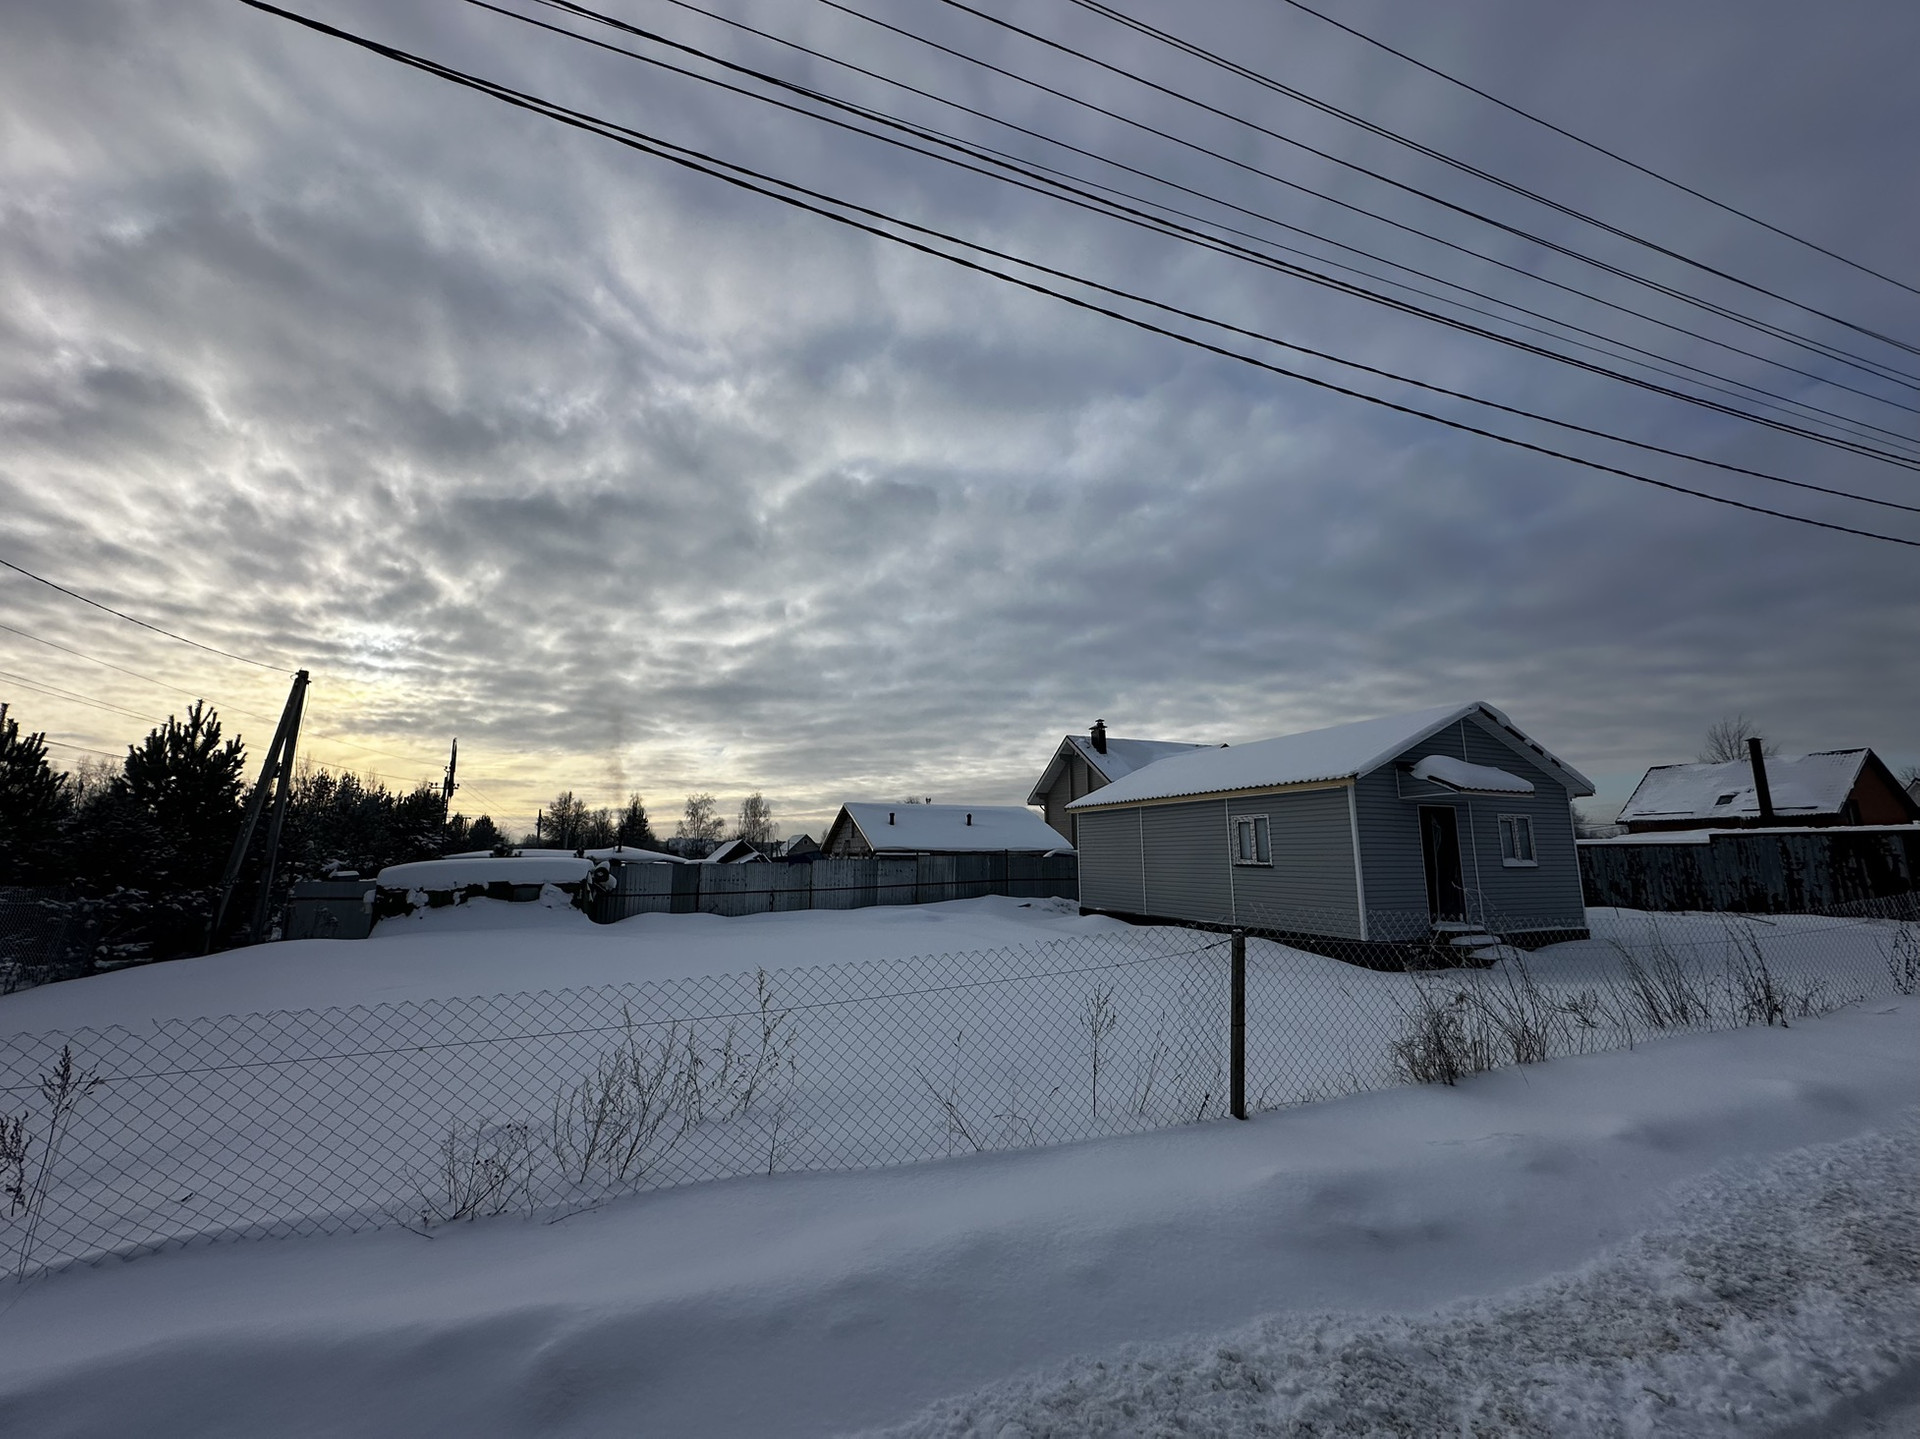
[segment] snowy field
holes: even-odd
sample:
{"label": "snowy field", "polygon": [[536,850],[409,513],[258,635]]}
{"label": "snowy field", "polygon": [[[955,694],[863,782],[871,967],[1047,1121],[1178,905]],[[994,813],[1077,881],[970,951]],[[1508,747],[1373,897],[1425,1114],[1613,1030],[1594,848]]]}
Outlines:
{"label": "snowy field", "polygon": [[[50,986],[0,1000],[0,1022],[61,1021],[0,1045],[0,1091],[27,1116],[30,1151],[58,1130],[57,1159],[36,1172],[33,1200],[0,1221],[11,1270],[225,1239],[309,1236],[405,1225],[427,1234],[472,1217],[524,1211],[555,1218],[640,1190],[751,1174],[866,1168],[1150,1130],[1220,1118],[1227,1108],[1227,944],[1217,935],[1079,917],[1069,902],[993,899],[928,906],[751,917],[649,916],[597,928],[570,910],[482,902],[382,927],[370,942],[296,942]],[[1911,925],[1807,917],[1749,921],[1596,912],[1596,938],[1506,957],[1489,970],[1387,975],[1262,941],[1249,944],[1248,1092],[1259,1110],[1547,1058],[1620,1049],[1677,1033],[1799,1020],[1898,989],[1891,966],[1920,963]],[[76,1080],[66,1107],[44,1088],[67,1048]],[[595,982],[528,992],[528,976]],[[328,1008],[271,1008],[276,995]],[[804,957],[815,965],[749,970]]]}
{"label": "snowy field", "polygon": [[65,1272],[0,1297],[0,1433],[57,1436],[561,1435],[806,1436],[861,1431],[1067,1439],[1092,1434],[1907,1436],[1920,1386],[1920,1268],[1913,1211],[1920,1002],[1888,998],[1796,1024],[1700,1035],[1263,1114],[1254,1119],[868,1172],[748,1177],[633,1196],[558,1223],[509,1216],[442,1228],[228,1246]]}

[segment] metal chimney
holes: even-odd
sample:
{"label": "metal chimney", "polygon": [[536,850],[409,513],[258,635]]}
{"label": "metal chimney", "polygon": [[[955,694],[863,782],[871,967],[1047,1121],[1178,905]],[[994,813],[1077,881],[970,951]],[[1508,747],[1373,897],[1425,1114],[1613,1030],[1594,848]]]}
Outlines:
{"label": "metal chimney", "polygon": [[1771,797],[1762,746],[1763,740],[1756,736],[1748,739],[1749,757],[1760,815],[1760,822],[1764,825],[1773,824],[1776,819]]}
{"label": "metal chimney", "polygon": [[1097,719],[1092,727],[1090,736],[1093,749],[1103,755],[1107,753],[1107,731],[1104,719]]}

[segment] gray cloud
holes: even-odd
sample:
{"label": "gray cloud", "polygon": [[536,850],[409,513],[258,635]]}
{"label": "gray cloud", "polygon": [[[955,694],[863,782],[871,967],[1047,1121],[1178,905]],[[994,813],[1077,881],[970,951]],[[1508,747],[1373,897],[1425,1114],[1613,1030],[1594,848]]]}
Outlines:
{"label": "gray cloud", "polygon": [[[7,557],[214,644],[314,669],[316,727],[321,761],[416,778],[459,733],[472,807],[524,818],[562,785],[608,802],[633,786],[666,814],[688,789],[765,790],[789,819],[815,818],[843,798],[904,793],[1017,800],[1057,734],[1102,714],[1122,733],[1236,740],[1453,697],[1491,697],[1581,767],[1610,777],[1690,753],[1707,721],[1744,708],[1790,747],[1866,742],[1918,760],[1920,596],[1910,554],[1651,492],[1313,391],[958,272],[540,122],[214,0],[154,12],[85,2],[19,6],[0,71],[0,427]],[[1917,103],[1897,71],[1920,20],[1891,2],[1813,19],[1792,7],[1566,12],[1487,2],[1442,13],[1382,1],[1352,17],[1483,83],[1867,258],[1898,267],[1920,214],[1908,145]],[[1908,496],[1898,472],[1765,434],[1193,252],[537,37],[463,6],[335,5],[328,17],[856,197],[1320,347],[1765,469]],[[1294,80],[1834,308],[1913,333],[1920,311],[1889,290],[1570,152],[1312,26],[1248,5],[1178,19]],[[0,584],[9,623],[269,716],[280,681],[141,634],[12,576]],[[1167,163],[1166,148],[854,28],[819,7],[755,6],[759,21],[1142,163]],[[1344,196],[1387,204],[1352,178],[947,17],[902,17]],[[1031,10],[1048,27],[1423,183],[1405,156],[1235,90],[1063,7]],[[1345,239],[1437,264],[1429,251],[1190,156],[1181,173]],[[148,712],[179,698],[4,633],[0,665]],[[20,709],[71,742],[115,749],[137,722],[23,693]],[[1703,488],[1920,535],[1897,518],[1694,470]],[[1620,333],[1729,370],[1736,361],[1622,319]],[[1447,271],[1518,295],[1518,283],[1463,259]],[[1586,320],[1602,313],[1540,291],[1528,302]],[[867,96],[818,64],[783,72]],[[1610,300],[1650,304],[1621,283],[1594,281]],[[683,16],[675,33],[732,47]]]}

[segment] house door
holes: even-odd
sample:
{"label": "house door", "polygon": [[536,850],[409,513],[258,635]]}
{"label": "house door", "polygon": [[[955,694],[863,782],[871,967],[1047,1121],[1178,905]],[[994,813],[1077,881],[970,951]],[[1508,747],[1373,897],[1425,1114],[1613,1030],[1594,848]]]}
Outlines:
{"label": "house door", "polygon": [[1429,909],[1432,920],[1440,922],[1464,922],[1466,909],[1456,809],[1452,806],[1421,806],[1419,811]]}

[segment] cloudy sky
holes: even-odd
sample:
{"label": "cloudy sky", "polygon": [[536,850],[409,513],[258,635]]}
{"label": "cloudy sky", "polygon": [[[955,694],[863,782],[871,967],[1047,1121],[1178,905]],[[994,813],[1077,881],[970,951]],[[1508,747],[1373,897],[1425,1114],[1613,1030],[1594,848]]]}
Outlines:
{"label": "cloudy sky", "polygon": [[[0,77],[0,557],[186,636],[313,677],[308,757],[405,783],[434,775],[458,735],[467,809],[520,826],[559,788],[612,804],[634,789],[667,821],[688,791],[765,792],[786,828],[815,827],[845,798],[1019,801],[1061,734],[1103,715],[1117,735],[1233,742],[1454,699],[1488,698],[1601,784],[1608,811],[1646,764],[1691,758],[1711,720],[1742,710],[1788,750],[1871,743],[1897,765],[1920,759],[1920,551],[1744,513],[1512,449],[1209,355],[731,188],[225,0],[9,0]],[[1200,192],[1199,200],[655,0],[602,0],[602,8],[722,56],[1334,259],[1335,240],[1912,440],[1918,415],[1822,380],[1914,405],[1920,395],[1485,226],[1183,102],[1186,95],[1598,258],[1877,362],[1920,372],[1920,357],[1553,214],[1056,0],[979,3],[1168,88],[1160,93],[930,0],[702,0],[710,8]],[[912,155],[454,0],[308,0],[291,6],[405,49],[896,216],[1286,340],[1671,448],[1882,498],[1920,504],[1920,475],[1627,387]],[[1865,264],[1920,285],[1918,7],[1896,0],[1541,6],[1517,0],[1320,0],[1328,11],[1508,100]],[[1275,1],[1114,2],[1251,67],[1788,298],[1920,344],[1920,298],[1597,157]],[[72,763],[204,694],[254,743],[268,739],[286,676],[177,644],[0,571],[0,693]],[[1654,476],[1837,523],[1920,539],[1920,515],[1811,494],[1555,431],[1239,339],[1229,348]],[[863,22],[872,15],[1218,152],[1216,159]],[[1362,206],[1515,267],[1511,271],[1340,207]],[[619,43],[622,37],[525,0],[501,2]],[[1694,340],[1600,301],[1700,331]]]}

